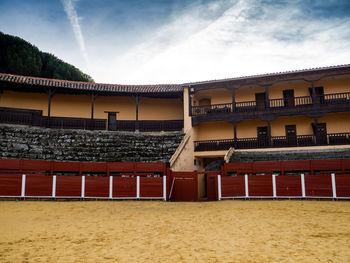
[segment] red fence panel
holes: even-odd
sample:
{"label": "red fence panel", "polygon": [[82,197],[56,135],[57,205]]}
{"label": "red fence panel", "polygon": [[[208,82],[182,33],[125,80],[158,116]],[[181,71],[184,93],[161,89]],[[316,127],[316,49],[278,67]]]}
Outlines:
{"label": "red fence panel", "polygon": [[80,170],[80,162],[68,162],[60,161],[56,161],[54,162],[53,163],[53,171],[58,172],[79,172]]}
{"label": "red fence panel", "polygon": [[138,172],[165,172],[166,168],[166,164],[164,163],[142,163],[138,162],[136,163],[135,164],[135,171]]}
{"label": "red fence panel", "polygon": [[107,171],[107,164],[104,162],[96,163],[98,162],[82,162],[81,164],[81,168],[82,172],[89,172],[91,173],[95,172],[100,173],[106,173]]}
{"label": "red fence panel", "polygon": [[140,197],[163,197],[163,178],[145,177],[140,177]]}
{"label": "red fence panel", "polygon": [[214,172],[206,172],[207,188],[207,200],[209,201],[213,201],[218,200],[218,192],[217,177],[220,172],[218,171]]}
{"label": "red fence panel", "polygon": [[36,196],[34,197],[41,196],[52,196],[52,188],[53,178],[52,176],[32,175],[26,175],[25,196]]}
{"label": "red fence panel", "polygon": [[81,195],[81,187],[82,177],[80,176],[57,176],[56,179],[56,196],[59,197],[80,197]]}
{"label": "red fence panel", "polygon": [[250,175],[252,176],[248,176],[248,182],[249,196],[273,196],[272,176],[270,175]]}
{"label": "red fence panel", "polygon": [[22,163],[22,169],[25,170],[35,170],[46,171],[50,171],[51,166],[51,162],[50,161],[38,160],[23,160]]}
{"label": "red fence panel", "polygon": [[85,197],[109,197],[109,177],[101,177],[89,176],[85,176]]}
{"label": "red fence panel", "polygon": [[301,160],[299,161],[281,161],[281,167],[283,171],[309,171],[311,166],[310,165],[310,161],[308,160]]}
{"label": "red fence panel", "polygon": [[136,177],[113,177],[113,197],[136,197]]}
{"label": "red fence panel", "polygon": [[253,162],[234,162],[230,163],[225,163],[224,166],[226,171],[229,172],[249,173],[253,172]]}
{"label": "red fence panel", "polygon": [[221,179],[221,191],[222,197],[240,197],[245,196],[245,177],[243,176],[222,176]]}
{"label": "red fence panel", "polygon": [[22,160],[18,159],[0,159],[0,169],[5,170],[20,170],[22,165]]}
{"label": "red fence panel", "polygon": [[311,160],[311,170],[313,170],[320,171],[318,170],[324,171],[331,170],[329,171],[341,170],[341,160],[337,159],[338,160]]}
{"label": "red fence panel", "polygon": [[305,175],[305,192],[306,196],[315,197],[333,197],[331,176],[329,175]]}
{"label": "red fence panel", "polygon": [[133,172],[134,170],[134,163],[130,162],[112,162],[108,163],[108,168],[110,172]]}
{"label": "red fence panel", "polygon": [[198,199],[198,184],[197,173],[195,172],[172,172],[172,176],[174,181],[173,190],[171,197],[172,197],[177,201],[197,201]]}
{"label": "red fence panel", "polygon": [[336,189],[337,197],[350,197],[350,175],[335,175],[336,183]]}
{"label": "red fence panel", "polygon": [[279,196],[286,196],[295,197],[302,196],[302,194],[301,177],[296,175],[286,176],[288,175],[284,175],[280,176],[276,176],[276,195]]}
{"label": "red fence panel", "polygon": [[22,176],[23,175],[14,175],[8,174],[10,175],[3,174],[1,175],[0,176],[0,196],[21,196]]}
{"label": "red fence panel", "polygon": [[278,161],[268,161],[264,162],[253,162],[253,172],[256,173],[272,173],[275,171],[280,171],[281,169],[281,163]]}

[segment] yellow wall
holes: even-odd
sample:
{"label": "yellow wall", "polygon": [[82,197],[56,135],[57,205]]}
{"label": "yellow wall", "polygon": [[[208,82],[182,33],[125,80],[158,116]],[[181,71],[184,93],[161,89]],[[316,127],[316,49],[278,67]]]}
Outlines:
{"label": "yellow wall", "polygon": [[228,139],[232,139],[234,135],[233,130],[233,124],[232,124],[225,122],[212,122],[210,123],[202,123],[198,125],[198,135],[197,140],[203,140]]}
{"label": "yellow wall", "polygon": [[276,99],[283,98],[283,90],[288,90],[293,89],[294,91],[294,97],[310,96],[309,90],[307,89],[311,88],[311,83],[309,82],[297,82],[295,83],[287,83],[275,85],[269,87],[269,98],[272,99]]}
{"label": "yellow wall", "polygon": [[136,120],[136,101],[134,97],[118,96],[97,96],[95,100],[94,113],[94,118],[107,119],[108,114],[103,111],[112,111],[119,112],[117,115],[117,120]]}
{"label": "yellow wall", "polygon": [[183,110],[183,104],[180,98],[176,99],[156,98],[149,98],[143,97],[145,98],[140,98],[139,103],[139,120],[182,120],[184,111]]}
{"label": "yellow wall", "polygon": [[48,95],[44,93],[29,93],[19,92],[7,91],[5,90],[0,96],[0,107],[4,107],[19,108],[24,109],[43,110],[43,115],[47,116],[48,102]]}
{"label": "yellow wall", "polygon": [[244,120],[241,122],[237,124],[237,138],[256,138],[257,136],[257,127],[260,127],[267,126],[267,122],[262,121],[258,119],[253,119],[255,120]]}
{"label": "yellow wall", "polygon": [[205,90],[207,91],[202,91],[198,92],[195,94],[193,102],[192,101],[193,106],[197,106],[199,105],[199,101],[203,99],[209,99],[211,102],[211,104],[217,104],[232,103],[232,91],[230,90],[215,90],[217,91],[209,90]]}
{"label": "yellow wall", "polygon": [[271,136],[286,136],[285,127],[287,125],[296,125],[296,129],[297,135],[313,135],[312,124],[315,121],[313,119],[306,116],[289,116],[287,117],[280,117],[272,121],[271,122]]}
{"label": "yellow wall", "polygon": [[343,113],[337,113],[327,114],[320,118],[318,120],[319,123],[326,123],[327,133],[335,133],[350,132],[350,112],[345,112]]}
{"label": "yellow wall", "polygon": [[52,97],[51,108],[51,116],[64,117],[91,118],[91,97],[87,95],[70,95],[60,94],[56,94]]}
{"label": "yellow wall", "polygon": [[255,94],[257,93],[261,93],[265,92],[265,88],[263,87],[249,87],[247,88],[241,88],[236,90],[235,93],[235,100],[236,102],[255,101]]}
{"label": "yellow wall", "polygon": [[324,88],[324,93],[326,94],[337,93],[350,92],[350,78],[345,78],[341,79],[333,79],[320,81],[315,83],[315,86],[323,86]]}

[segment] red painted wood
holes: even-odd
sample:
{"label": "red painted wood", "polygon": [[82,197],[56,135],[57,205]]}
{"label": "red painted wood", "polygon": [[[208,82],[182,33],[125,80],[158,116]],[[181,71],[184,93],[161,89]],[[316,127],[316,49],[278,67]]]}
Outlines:
{"label": "red painted wood", "polygon": [[113,197],[136,197],[136,177],[113,177]]}
{"label": "red painted wood", "polygon": [[134,170],[134,163],[130,162],[112,162],[108,163],[108,164],[110,172],[133,172]]}
{"label": "red painted wood", "polygon": [[321,170],[325,171],[330,170],[332,171],[341,170],[341,160],[311,160],[311,169],[314,170]]}
{"label": "red painted wood", "polygon": [[350,175],[335,175],[336,183],[336,189],[337,197],[350,197]]}
{"label": "red painted wood", "polygon": [[140,197],[163,197],[163,178],[145,177],[140,177]]}
{"label": "red painted wood", "polygon": [[82,172],[88,172],[94,173],[92,172],[102,173],[106,173],[107,171],[107,163],[103,162],[97,163],[99,162],[82,162],[81,164],[81,168]]}
{"label": "red painted wood", "polygon": [[198,184],[197,173],[195,172],[172,172],[172,175],[175,179],[173,191],[172,196],[176,201],[197,201],[198,199]]}
{"label": "red painted wood", "polygon": [[251,173],[253,170],[253,162],[234,162],[230,163],[225,163],[224,165],[227,172],[235,172],[239,171],[243,173],[245,172],[247,173]]}
{"label": "red painted wood", "polygon": [[52,186],[53,178],[52,176],[36,175],[26,175],[26,181],[25,196],[52,196]]}
{"label": "red painted wood", "polygon": [[270,175],[250,175],[252,176],[248,176],[249,196],[273,196],[272,180],[272,176]]}
{"label": "red painted wood", "polygon": [[270,161],[266,162],[254,162],[253,165],[253,172],[256,173],[272,173],[275,171],[281,171],[281,163],[278,161]]}
{"label": "red painted wood", "polygon": [[245,196],[245,177],[243,176],[222,176],[221,179],[221,185],[222,183],[221,189],[222,197],[236,197],[241,196],[239,197]]}
{"label": "red painted wood", "polygon": [[101,177],[89,176],[85,176],[85,197],[109,197],[109,177]]}
{"label": "red painted wood", "polygon": [[276,192],[277,196],[288,196],[293,197],[302,196],[301,180],[300,176],[296,175],[291,175],[289,176],[284,175],[280,176],[276,176]]}
{"label": "red painted wood", "polygon": [[0,196],[21,196],[22,176],[23,175],[0,174]]}
{"label": "red painted wood", "polygon": [[333,197],[332,188],[331,176],[329,175],[305,175],[305,192],[306,196],[319,197]]}
{"label": "red painted wood", "polygon": [[218,199],[217,188],[217,174],[207,174],[207,200],[209,201],[213,201]]}
{"label": "red painted wood", "polygon": [[80,162],[70,162],[57,161],[53,162],[53,170],[56,172],[79,172],[80,170]]}
{"label": "red painted wood", "polygon": [[81,187],[82,177],[80,176],[57,176],[56,179],[56,196],[61,197],[81,197]]}
{"label": "red painted wood", "polygon": [[281,164],[281,168],[285,171],[309,171],[310,169],[310,161],[308,160],[302,160],[300,161],[282,161]]}
{"label": "red painted wood", "polygon": [[23,160],[22,165],[22,169],[25,170],[33,170],[46,171],[50,171],[51,162],[50,161],[38,160]]}
{"label": "red painted wood", "polygon": [[350,159],[344,159],[342,160],[343,164],[343,168],[346,170],[350,170]]}
{"label": "red painted wood", "polygon": [[164,172],[166,168],[166,164],[164,163],[142,163],[138,162],[136,163],[135,164],[135,171],[138,172]]}
{"label": "red painted wood", "polygon": [[20,170],[21,168],[21,160],[19,159],[0,159],[0,169],[5,170]]}

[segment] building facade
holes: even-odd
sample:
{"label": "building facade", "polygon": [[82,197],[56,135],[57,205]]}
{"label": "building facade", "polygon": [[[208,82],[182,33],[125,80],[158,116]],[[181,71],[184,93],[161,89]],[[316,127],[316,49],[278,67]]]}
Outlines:
{"label": "building facade", "polygon": [[33,125],[41,127],[122,131],[154,132],[158,133],[184,130],[184,139],[169,162],[173,170],[186,171],[210,169],[211,164],[224,159],[229,160],[230,155],[243,151],[296,151],[304,149],[350,149],[350,65],[338,66],[253,76],[175,85],[114,85],[54,80],[5,74],[0,74],[0,123]]}

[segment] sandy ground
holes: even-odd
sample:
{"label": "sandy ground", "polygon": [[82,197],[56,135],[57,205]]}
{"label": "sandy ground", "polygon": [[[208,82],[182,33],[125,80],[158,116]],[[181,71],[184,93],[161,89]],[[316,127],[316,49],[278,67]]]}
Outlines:
{"label": "sandy ground", "polygon": [[234,201],[227,201],[200,203],[176,203],[157,201],[82,202],[8,201],[0,201],[0,262],[212,262],[350,262],[350,202],[314,201]]}

